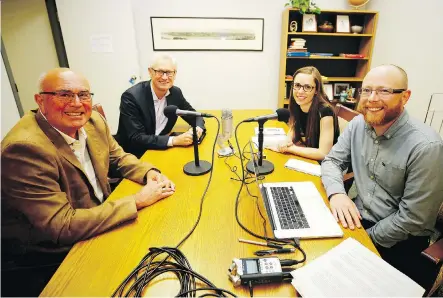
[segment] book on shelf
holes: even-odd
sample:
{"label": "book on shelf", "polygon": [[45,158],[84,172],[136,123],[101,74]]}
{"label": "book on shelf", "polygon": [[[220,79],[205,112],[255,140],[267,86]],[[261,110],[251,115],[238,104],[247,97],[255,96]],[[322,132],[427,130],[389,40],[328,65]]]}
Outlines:
{"label": "book on shelf", "polygon": [[291,52],[306,52],[307,50],[307,48],[293,49],[295,48],[288,48],[288,50],[286,51]]}
{"label": "book on shelf", "polygon": [[317,56],[330,57],[334,55],[331,53],[311,53],[311,56]]}
{"label": "book on shelf", "polygon": [[308,57],[310,56],[310,52],[288,52],[287,55],[289,57]]}
{"label": "book on shelf", "polygon": [[351,58],[365,58],[365,56],[361,54],[348,54],[342,53],[341,52],[340,57]]}

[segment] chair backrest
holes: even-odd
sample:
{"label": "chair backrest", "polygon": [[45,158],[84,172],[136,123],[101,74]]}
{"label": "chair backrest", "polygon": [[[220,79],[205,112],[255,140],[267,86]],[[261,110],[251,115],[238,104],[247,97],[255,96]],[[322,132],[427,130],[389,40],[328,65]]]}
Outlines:
{"label": "chair backrest", "polygon": [[99,103],[97,103],[93,105],[92,109],[98,112],[106,119],[106,118],[102,105]]}
{"label": "chair backrest", "polygon": [[359,113],[358,112],[340,104],[336,104],[335,109],[337,116],[344,119],[349,122],[350,121],[355,117],[359,115]]}
{"label": "chair backrest", "polygon": [[443,137],[443,104],[442,106],[443,98],[443,93],[433,93],[431,96],[428,106],[426,114],[425,121],[424,122],[433,128]]}
{"label": "chair backrest", "polygon": [[337,115],[339,123],[340,135],[344,130],[348,124],[355,116],[359,115],[359,113],[355,111],[340,104],[336,104],[335,109],[335,111]]}

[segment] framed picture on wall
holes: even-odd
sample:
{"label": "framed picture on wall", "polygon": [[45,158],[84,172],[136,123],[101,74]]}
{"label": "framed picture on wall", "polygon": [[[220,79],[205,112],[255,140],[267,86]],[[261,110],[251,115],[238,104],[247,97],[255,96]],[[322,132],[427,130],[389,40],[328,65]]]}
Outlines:
{"label": "framed picture on wall", "polygon": [[347,15],[337,15],[336,32],[347,33],[351,32],[350,31],[350,25],[349,16]]}
{"label": "framed picture on wall", "polygon": [[317,32],[317,23],[315,14],[303,14],[302,29],[303,32]]}
{"label": "framed picture on wall", "polygon": [[334,84],[334,96],[340,96],[340,94],[342,91],[346,91],[350,88],[350,84],[348,83],[338,83]]}
{"label": "framed picture on wall", "polygon": [[333,86],[332,84],[323,84],[324,89],[324,93],[325,92],[327,96],[329,101],[332,101],[334,99]]}
{"label": "framed picture on wall", "polygon": [[264,22],[264,18],[239,18],[185,17],[150,17],[153,49],[155,51],[254,51],[263,51]]}

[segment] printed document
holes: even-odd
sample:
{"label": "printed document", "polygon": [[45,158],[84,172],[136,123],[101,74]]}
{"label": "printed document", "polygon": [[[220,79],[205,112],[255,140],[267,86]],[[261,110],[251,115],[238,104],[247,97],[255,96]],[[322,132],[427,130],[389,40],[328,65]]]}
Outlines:
{"label": "printed document", "polygon": [[293,279],[292,283],[296,290],[304,297],[386,297],[422,297],[425,291],[421,286],[386,262],[361,244],[353,238],[348,238],[340,244],[326,253],[302,267],[291,272]]}

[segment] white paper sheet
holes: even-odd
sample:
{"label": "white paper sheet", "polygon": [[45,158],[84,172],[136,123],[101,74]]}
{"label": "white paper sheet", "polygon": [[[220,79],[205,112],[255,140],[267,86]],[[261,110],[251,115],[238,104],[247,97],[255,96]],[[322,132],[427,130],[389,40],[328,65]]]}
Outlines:
{"label": "white paper sheet", "polygon": [[113,52],[113,45],[112,36],[110,35],[91,35],[90,38],[91,51],[94,52],[99,52],[103,53],[104,52],[109,52],[107,53]]}
{"label": "white paper sheet", "polygon": [[[280,145],[287,144],[289,140],[286,135],[264,135],[263,147],[266,148],[276,151],[277,151],[278,145]],[[251,140],[255,146],[255,148],[258,148],[258,137],[256,136],[251,138]]]}
{"label": "white paper sheet", "polygon": [[[286,135],[286,134],[283,128],[271,127],[267,127],[263,129],[263,134],[266,135]],[[258,136],[259,127],[255,127],[255,135]]]}
{"label": "white paper sheet", "polygon": [[393,267],[361,244],[353,238],[349,238],[325,254],[312,261],[305,266],[291,272],[294,278],[292,284],[303,297],[395,297],[422,297],[425,290],[411,279]]}
{"label": "white paper sheet", "polygon": [[320,177],[321,175],[321,166],[318,164],[314,164],[300,160],[296,159],[289,159],[285,164],[284,166],[289,169],[313,175]]}

